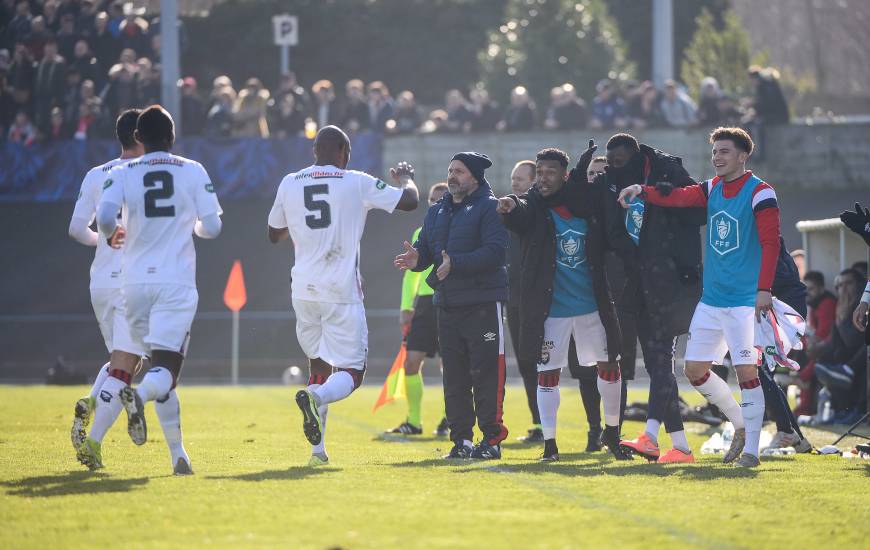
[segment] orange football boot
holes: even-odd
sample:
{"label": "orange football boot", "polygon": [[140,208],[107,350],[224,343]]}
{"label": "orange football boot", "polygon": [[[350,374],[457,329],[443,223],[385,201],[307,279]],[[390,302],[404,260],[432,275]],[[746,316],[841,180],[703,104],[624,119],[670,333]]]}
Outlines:
{"label": "orange football boot", "polygon": [[639,455],[652,462],[658,461],[660,454],[659,446],[644,432],[637,438],[633,440],[626,440],[620,441],[620,448],[625,452]]}
{"label": "orange football boot", "polygon": [[687,453],[679,449],[672,448],[658,458],[657,463],[661,464],[674,463],[694,463],[695,461],[693,453]]}

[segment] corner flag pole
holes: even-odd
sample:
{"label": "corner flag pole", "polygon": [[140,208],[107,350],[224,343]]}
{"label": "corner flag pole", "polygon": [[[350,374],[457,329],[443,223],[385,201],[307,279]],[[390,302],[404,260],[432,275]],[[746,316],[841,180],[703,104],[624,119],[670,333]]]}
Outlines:
{"label": "corner flag pole", "polygon": [[240,260],[236,260],[233,265],[228,278],[224,293],[224,300],[225,304],[232,312],[232,334],[231,357],[231,383],[238,386],[239,378],[239,313],[246,303],[247,298],[242,267]]}

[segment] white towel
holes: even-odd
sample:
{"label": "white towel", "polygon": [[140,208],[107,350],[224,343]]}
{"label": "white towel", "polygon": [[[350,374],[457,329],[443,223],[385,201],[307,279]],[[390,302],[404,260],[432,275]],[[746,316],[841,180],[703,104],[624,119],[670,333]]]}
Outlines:
{"label": "white towel", "polygon": [[806,329],[806,320],[792,308],[780,300],[773,298],[773,310],[763,315],[761,321],[755,323],[755,337],[756,347],[759,351],[760,361],[772,371],[779,365],[796,371],[800,369],[800,365],[787,357],[789,351],[802,349],[802,339]]}

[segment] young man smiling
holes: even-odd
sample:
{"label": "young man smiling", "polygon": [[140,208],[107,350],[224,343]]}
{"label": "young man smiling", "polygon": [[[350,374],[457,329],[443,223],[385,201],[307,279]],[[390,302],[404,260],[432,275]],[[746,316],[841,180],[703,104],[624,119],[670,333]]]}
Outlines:
{"label": "young man smiling", "polygon": [[[780,246],[780,220],[776,194],[771,187],[745,168],[755,146],[747,132],[739,128],[718,128],[711,133],[712,161],[717,176],[699,185],[676,188],[668,192],[649,186],[632,185],[620,192],[619,201],[626,208],[634,197],[643,195],[650,203],[668,207],[707,207],[707,233],[703,293],[691,322],[686,355],[686,375],[696,389],[723,412],[735,426],[734,440],[724,459],[726,463],[736,460],[739,467],[755,467],[759,465],[758,450],[765,405],[757,368],[757,351],[754,346],[754,322],[772,308],[772,288]],[[738,406],[725,382],[710,373],[712,363],[722,360],[726,351],[730,351],[742,392],[742,404]]]}

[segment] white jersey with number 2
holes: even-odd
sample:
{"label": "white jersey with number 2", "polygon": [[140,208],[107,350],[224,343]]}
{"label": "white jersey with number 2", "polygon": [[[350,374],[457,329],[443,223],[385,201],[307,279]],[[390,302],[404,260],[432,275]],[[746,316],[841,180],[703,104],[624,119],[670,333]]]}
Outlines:
{"label": "white jersey with number 2", "polygon": [[137,284],[171,284],[195,287],[196,258],[193,240],[193,232],[196,221],[212,214],[220,215],[222,211],[209,176],[200,163],[165,152],[153,152],[116,167],[107,174],[101,201],[125,206],[127,216],[126,239],[123,249],[122,270],[124,285]]}
{"label": "white jersey with number 2", "polygon": [[392,213],[402,195],[402,190],[362,172],[325,165],[309,167],[286,176],[281,182],[268,221],[269,226],[278,229],[288,228],[295,250],[295,263],[291,272],[292,298],[327,303],[361,303],[363,298],[359,273],[359,247],[368,211],[376,208]]}

